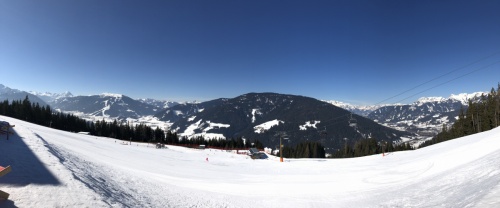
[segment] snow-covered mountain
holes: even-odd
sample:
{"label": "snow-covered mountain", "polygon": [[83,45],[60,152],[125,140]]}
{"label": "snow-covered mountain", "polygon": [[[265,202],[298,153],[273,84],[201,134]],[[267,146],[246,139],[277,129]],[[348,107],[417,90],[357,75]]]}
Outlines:
{"label": "snow-covered mountain", "polygon": [[[191,137],[202,136],[210,138],[229,138],[242,137],[252,139],[257,139],[265,145],[273,147],[279,144],[279,139],[275,135],[277,131],[285,131],[291,139],[287,142],[292,145],[308,140],[320,141],[328,148],[336,149],[341,147],[345,142],[344,138],[348,138],[350,143],[354,143],[358,140],[371,137],[379,140],[398,141],[404,136],[409,136],[410,134],[379,125],[371,120],[357,115],[352,115],[357,121],[357,128],[349,127],[349,120],[351,115],[348,111],[316,99],[302,96],[277,94],[273,93],[251,93],[228,99],[218,99],[197,104],[181,104],[165,110],[155,116],[162,120],[172,122],[172,129],[181,135]],[[326,131],[326,137],[321,136],[322,131]]]}
{"label": "snow-covered mountain", "polygon": [[484,94],[488,94],[488,92],[475,92],[473,93],[467,93],[453,94],[448,97],[449,98],[439,97],[422,97],[418,99],[415,103],[416,104],[423,104],[431,102],[458,102],[467,107],[469,100],[476,101],[480,96]]}
{"label": "snow-covered mountain", "polygon": [[434,136],[441,130],[443,125],[452,125],[457,119],[461,109],[466,110],[468,106],[468,100],[478,101],[483,92],[476,92],[469,94],[465,93],[456,95],[452,95],[448,98],[438,97],[423,97],[411,104],[401,105],[388,105],[377,109],[367,115],[367,117],[386,126],[401,130],[415,133],[424,136]]}
{"label": "snow-covered mountain", "polygon": [[0,101],[9,100],[10,102],[16,100],[16,101],[20,100],[24,100],[28,95],[28,99],[33,103],[38,103],[42,106],[47,105],[45,101],[41,99],[37,96],[31,93],[15,89],[12,89],[1,84],[0,85]]}
{"label": "snow-covered mountain", "polygon": [[433,136],[437,134],[442,128],[442,124],[450,125],[455,122],[461,108],[467,109],[469,100],[477,101],[484,92],[469,93],[453,94],[449,98],[439,97],[422,97],[411,104],[393,104],[371,105],[355,105],[338,101],[323,101],[345,109],[351,112],[371,119],[379,123],[392,128],[417,134],[424,137]]}
{"label": "snow-covered mountain", "polygon": [[92,116],[98,119],[113,120],[115,119],[120,120],[125,120],[129,118],[133,119],[137,119],[141,117],[154,115],[159,109],[156,107],[133,99],[124,95],[118,94],[104,93],[100,95],[82,96],[66,97],[62,97],[54,100],[51,104],[52,108],[64,112],[70,112],[80,116]]}
{"label": "snow-covered mountain", "polygon": [[324,102],[326,102],[336,106],[347,110],[351,112],[362,116],[366,116],[375,110],[386,105],[356,105],[343,102],[339,101],[331,100],[324,100]]}
{"label": "snow-covered mountain", "polygon": [[144,99],[138,99],[138,101],[154,106],[158,109],[164,109],[172,107],[178,105],[179,103],[174,101],[170,101],[160,100],[148,98]]}
{"label": "snow-covered mountain", "polygon": [[50,103],[56,100],[57,99],[68,97],[73,97],[73,95],[72,93],[68,91],[61,93],[57,93],[45,92],[43,93],[34,91],[30,91],[31,94],[35,95],[46,102],[46,103]]}

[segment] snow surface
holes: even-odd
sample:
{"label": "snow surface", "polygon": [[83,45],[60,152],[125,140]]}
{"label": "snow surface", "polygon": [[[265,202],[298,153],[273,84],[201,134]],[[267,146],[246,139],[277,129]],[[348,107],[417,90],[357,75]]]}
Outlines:
{"label": "snow surface", "polygon": [[188,121],[193,121],[196,117],[197,116],[193,116],[189,118],[188,117]]}
{"label": "snow surface", "polygon": [[195,134],[195,130],[198,129],[199,129],[201,122],[202,124],[202,119],[199,120],[195,123],[192,124],[188,127],[186,129],[181,135],[182,136],[190,136],[194,134]]}
{"label": "snow surface", "polygon": [[303,125],[299,125],[299,129],[302,130],[307,130],[308,127],[314,128],[316,129],[317,127],[315,126],[321,122],[322,121],[308,121]]}
{"label": "snow surface", "polygon": [[202,130],[205,132],[207,132],[213,129],[225,128],[229,128],[230,126],[230,124],[214,123],[210,121],[206,121],[207,125],[208,124],[210,125],[206,128]]}
{"label": "snow surface", "polygon": [[261,114],[260,109],[252,109],[252,123],[255,123],[256,119],[255,115],[258,114],[258,115],[262,115],[262,112]]}
{"label": "snow surface", "polygon": [[118,140],[66,132],[43,127],[0,115],[0,119],[15,125],[13,134],[8,141],[0,135],[0,166],[12,165],[12,171],[0,179],[0,190],[10,193],[10,199],[0,202],[1,207],[214,207],[500,207],[500,128],[413,151],[389,153],[384,157],[378,155],[347,159],[287,159],[282,163],[272,156],[266,160],[251,160],[246,156],[211,149],[199,150],[170,146],[166,149],[155,149],[152,145],[135,143],[127,145]]}
{"label": "snow surface", "polygon": [[275,119],[261,124],[254,127],[254,132],[260,134],[265,132],[274,126],[278,126],[280,123],[284,123],[284,121],[280,121],[280,120]]}
{"label": "snow surface", "polygon": [[[183,136],[187,136],[190,139],[194,137],[198,137],[202,136],[206,139],[225,139],[224,135],[220,133],[209,133],[208,131],[212,130],[213,129],[228,128],[231,126],[228,124],[214,123],[210,121],[203,122],[203,120],[201,119],[187,127],[185,131],[179,135]],[[199,133],[196,133],[196,130],[200,130],[203,132]],[[209,127],[204,128],[204,126],[208,126]]]}

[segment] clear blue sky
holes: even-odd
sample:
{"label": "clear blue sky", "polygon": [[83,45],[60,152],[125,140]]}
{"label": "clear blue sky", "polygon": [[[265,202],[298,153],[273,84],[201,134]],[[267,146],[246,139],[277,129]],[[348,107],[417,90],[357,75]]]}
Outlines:
{"label": "clear blue sky", "polygon": [[[58,0],[0,0],[0,84],[25,91],[56,92],[69,91],[76,95],[99,94],[105,92],[125,94],[133,98],[152,98],[179,101],[197,100],[202,101],[223,97],[229,98],[250,92],[271,92],[301,95],[328,100],[336,100],[358,104],[374,104],[454,70],[449,74],[385,102],[392,103],[451,80],[455,80],[402,101],[411,102],[423,96],[444,96],[465,92],[488,91],[500,81],[500,25],[500,1],[402,1],[352,0],[292,1],[262,0],[242,1],[232,0],[222,1],[200,0],[157,1],[89,0],[76,1]],[[466,65],[479,60],[471,66]]]}

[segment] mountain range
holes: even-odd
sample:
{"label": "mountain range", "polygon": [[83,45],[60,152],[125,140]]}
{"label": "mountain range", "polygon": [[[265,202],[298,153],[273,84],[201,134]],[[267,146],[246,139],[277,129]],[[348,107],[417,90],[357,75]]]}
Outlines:
{"label": "mountain range", "polygon": [[388,106],[390,104],[382,105],[355,105],[339,101],[331,100],[323,100],[323,101],[342,108],[347,110],[353,113],[363,116],[367,116],[372,112],[379,108],[384,106]]}
{"label": "mountain range", "polygon": [[357,113],[386,126],[403,131],[411,132],[424,137],[431,137],[436,135],[442,129],[443,125],[451,125],[456,121],[460,111],[460,109],[467,110],[469,100],[475,102],[479,101],[482,94],[488,94],[485,92],[476,92],[471,94],[463,93],[456,95],[452,94],[449,98],[439,97],[423,97],[411,104],[398,104],[388,105],[366,106],[358,106],[340,102],[332,101],[325,101],[332,104],[349,110],[354,113]]}
{"label": "mountain range", "polygon": [[[375,106],[358,106],[336,101],[322,101],[312,98],[301,96],[270,93],[251,93],[232,98],[222,98],[204,102],[182,103],[149,99],[133,99],[125,95],[105,93],[99,95],[75,96],[69,92],[59,93],[49,93],[27,92],[13,89],[0,85],[0,99],[20,100],[28,96],[31,101],[51,106],[55,110],[71,113],[89,120],[103,120],[111,121],[115,120],[146,124],[172,130],[183,136],[190,137],[202,136],[210,138],[227,138],[242,137],[250,139],[258,139],[266,145],[275,146],[278,142],[277,132],[286,132],[291,139],[286,142],[294,145],[297,141],[309,140],[320,141],[329,148],[338,148],[347,141],[353,143],[358,139],[372,137],[380,140],[397,141],[402,137],[409,138],[423,138],[437,135],[443,124],[450,125],[455,121],[461,108],[467,109],[469,99],[477,99],[482,93],[452,95],[448,98],[436,97],[421,98],[417,101],[411,104],[379,105]],[[351,117],[357,121],[357,128],[353,128],[348,125]]]}
{"label": "mountain range", "polygon": [[10,101],[15,100],[22,100],[26,98],[27,95],[33,103],[38,103],[41,105],[47,105],[47,103],[42,99],[35,95],[31,93],[15,89],[12,89],[1,84],[0,85],[0,99],[1,101],[8,100]]}
{"label": "mountain range", "polygon": [[154,113],[160,109],[155,106],[145,103],[120,94],[112,94],[107,93],[99,95],[84,96],[64,97],[56,99],[50,103],[52,107],[64,112],[80,112],[86,115],[95,116],[105,118],[111,118],[119,120],[123,120],[129,118],[137,119],[144,116],[156,114]]}

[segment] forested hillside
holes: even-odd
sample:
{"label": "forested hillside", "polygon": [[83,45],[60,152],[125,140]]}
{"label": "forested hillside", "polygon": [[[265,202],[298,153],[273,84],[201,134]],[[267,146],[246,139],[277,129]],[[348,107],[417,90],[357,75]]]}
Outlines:
{"label": "forested hillside", "polygon": [[441,132],[431,140],[425,142],[419,147],[423,147],[453,139],[477,133],[490,130],[499,126],[500,124],[500,84],[499,84],[496,91],[493,87],[490,92],[490,93],[482,95],[479,102],[475,102],[469,101],[469,106],[467,110],[461,110],[457,121],[448,129],[444,124]]}

